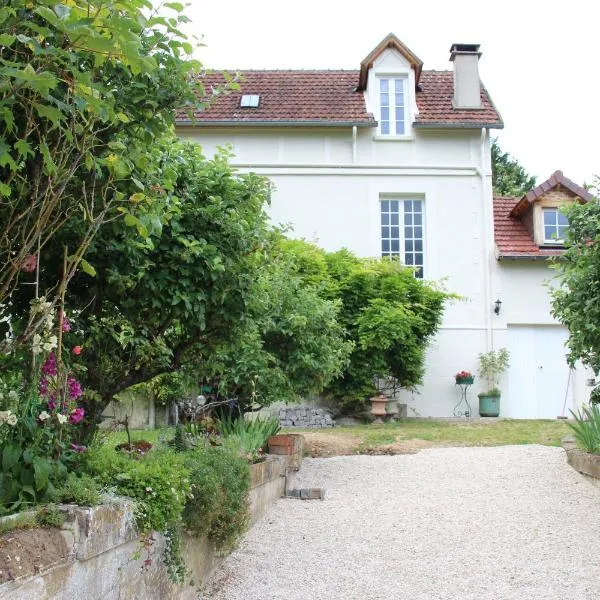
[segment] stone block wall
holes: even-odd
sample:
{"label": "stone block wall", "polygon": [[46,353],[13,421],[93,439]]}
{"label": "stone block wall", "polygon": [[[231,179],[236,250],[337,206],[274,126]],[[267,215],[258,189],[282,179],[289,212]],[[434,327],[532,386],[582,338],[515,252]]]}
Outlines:
{"label": "stone block wall", "polygon": [[[67,505],[67,520],[62,529],[46,529],[14,530],[0,538],[0,600],[197,600],[200,596],[199,586],[204,585],[223,559],[214,549],[206,538],[183,536],[184,557],[195,584],[182,586],[172,583],[167,574],[162,559],[165,542],[164,537],[154,532],[150,553],[151,563],[145,564],[147,556],[135,527],[132,502],[126,499],[115,499],[115,503],[89,508]],[[300,463],[301,457],[294,454],[289,456],[267,456],[267,461],[251,466],[251,486],[249,501],[252,525],[256,522],[276,499],[284,496],[289,469]]]}
{"label": "stone block wall", "polygon": [[305,406],[296,406],[294,407],[285,407],[279,408],[277,414],[281,427],[318,428],[326,428],[335,426],[335,422],[327,410],[322,408],[316,408]]}

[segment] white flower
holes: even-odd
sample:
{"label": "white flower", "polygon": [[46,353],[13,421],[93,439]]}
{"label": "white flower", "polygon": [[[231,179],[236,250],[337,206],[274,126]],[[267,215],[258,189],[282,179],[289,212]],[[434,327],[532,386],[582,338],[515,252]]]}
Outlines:
{"label": "white flower", "polygon": [[11,413],[10,409],[9,411],[0,411],[0,423],[5,422],[7,421]]}
{"label": "white flower", "polygon": [[58,421],[60,424],[64,424],[67,420],[67,416],[60,413],[58,413],[57,416]]}
{"label": "white flower", "polygon": [[11,413],[7,419],[7,423],[11,426],[15,426],[17,423],[17,419],[16,415],[12,414]]}
{"label": "white flower", "polygon": [[43,345],[43,349],[48,352],[49,352],[55,348],[56,348],[58,344],[58,340],[56,335],[51,335],[48,339]]}
{"label": "white flower", "polygon": [[8,394],[8,396],[10,400],[14,401],[18,400],[18,394],[15,390],[11,390]]}
{"label": "white flower", "polygon": [[32,347],[32,351],[34,355],[40,354],[42,351],[42,343],[41,336],[38,334],[34,334],[33,338]]}
{"label": "white flower", "polygon": [[153,491],[151,487],[146,487],[145,490],[146,492],[151,493]]}
{"label": "white flower", "polygon": [[38,419],[43,422],[49,418],[50,418],[50,414],[46,411],[44,411],[39,414]]}

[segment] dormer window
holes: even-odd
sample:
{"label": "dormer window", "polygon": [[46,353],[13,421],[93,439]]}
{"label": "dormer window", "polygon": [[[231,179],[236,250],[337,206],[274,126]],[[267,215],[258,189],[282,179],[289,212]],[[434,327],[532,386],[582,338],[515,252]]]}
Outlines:
{"label": "dormer window", "polygon": [[379,135],[403,136],[406,132],[406,123],[407,119],[406,112],[407,105],[406,98],[406,77],[379,78],[380,103],[379,126]]}
{"label": "dormer window", "polygon": [[568,226],[568,218],[557,208],[543,208],[543,219],[544,241],[545,244],[563,244],[565,237],[565,233]]}

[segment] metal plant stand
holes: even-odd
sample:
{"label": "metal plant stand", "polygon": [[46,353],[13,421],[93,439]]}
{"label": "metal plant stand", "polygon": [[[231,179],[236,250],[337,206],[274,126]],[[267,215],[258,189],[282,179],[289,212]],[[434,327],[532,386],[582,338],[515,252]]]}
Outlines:
{"label": "metal plant stand", "polygon": [[457,382],[455,386],[458,386],[460,395],[460,399],[453,409],[453,413],[455,417],[460,417],[471,418],[472,414],[472,410],[468,400],[468,390],[472,383],[473,382],[465,382],[461,383]]}

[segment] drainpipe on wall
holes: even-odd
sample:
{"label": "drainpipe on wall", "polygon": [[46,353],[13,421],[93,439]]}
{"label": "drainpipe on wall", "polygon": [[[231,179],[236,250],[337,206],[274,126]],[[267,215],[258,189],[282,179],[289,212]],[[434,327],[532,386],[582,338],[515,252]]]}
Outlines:
{"label": "drainpipe on wall", "polygon": [[485,148],[487,137],[487,130],[482,127],[480,142],[480,167],[478,170],[481,180],[482,222],[483,248],[484,286],[484,315],[486,335],[486,351],[493,350],[493,337],[492,319],[491,296],[490,241],[489,237],[488,226],[492,217],[488,200],[486,180],[486,171]]}
{"label": "drainpipe on wall", "polygon": [[352,162],[356,164],[357,158],[357,126],[353,126],[352,129]]}

